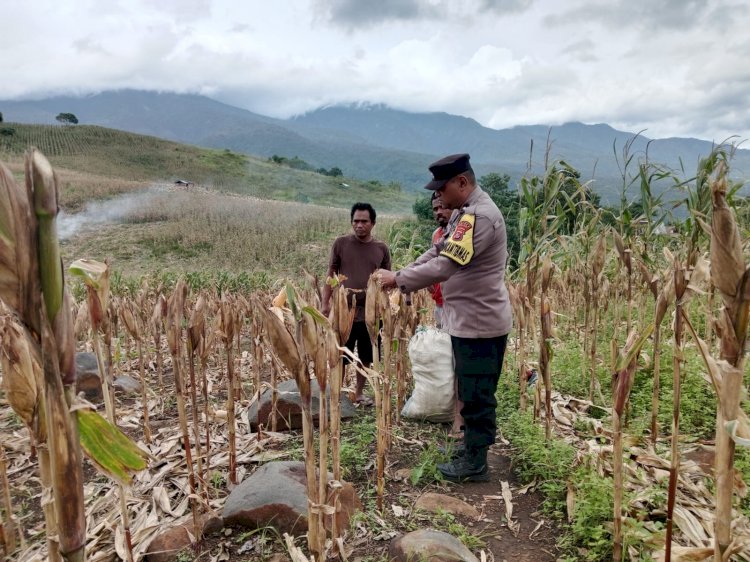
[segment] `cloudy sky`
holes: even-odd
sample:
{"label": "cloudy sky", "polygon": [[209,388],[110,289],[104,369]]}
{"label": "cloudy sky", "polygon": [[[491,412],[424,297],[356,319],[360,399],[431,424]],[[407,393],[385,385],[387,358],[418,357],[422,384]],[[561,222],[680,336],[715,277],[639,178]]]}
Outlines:
{"label": "cloudy sky", "polygon": [[503,128],[521,124],[559,124],[567,121],[604,122],[627,131],[646,129],[646,137],[689,136],[718,141],[732,135],[750,139],[750,3],[743,0],[96,0],[4,0],[0,24],[0,100],[59,94],[88,94],[110,89],[133,88],[199,93],[264,114],[283,118],[328,104],[360,101],[379,102],[410,111],[444,111],[474,118],[488,127]]}

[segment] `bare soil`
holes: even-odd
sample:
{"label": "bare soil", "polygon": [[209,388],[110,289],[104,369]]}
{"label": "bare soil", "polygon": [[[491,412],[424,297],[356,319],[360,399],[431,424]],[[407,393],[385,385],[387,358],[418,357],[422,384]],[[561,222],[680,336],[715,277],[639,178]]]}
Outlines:
{"label": "bare soil", "polygon": [[[370,516],[355,522],[346,541],[349,551],[346,556],[350,562],[383,562],[388,560],[388,547],[393,536],[423,528],[446,529],[438,524],[434,515],[415,511],[407,507],[400,513],[401,506],[412,506],[424,492],[436,492],[461,499],[478,509],[482,516],[479,521],[455,514],[455,521],[465,527],[466,532],[482,541],[482,547],[471,549],[479,557],[483,550],[488,560],[498,562],[554,562],[560,554],[555,542],[560,533],[559,525],[541,512],[542,495],[532,489],[524,490],[525,483],[519,481],[513,471],[509,450],[502,444],[493,445],[488,456],[492,478],[490,482],[457,484],[434,481],[416,486],[398,477],[399,470],[413,468],[419,456],[419,441],[426,443],[445,434],[446,428],[430,424],[416,424],[404,422],[401,427],[404,437],[394,440],[388,461],[386,489],[383,513],[377,512],[374,503],[375,470],[371,462],[365,472],[350,475],[349,479],[356,487]],[[231,561],[253,561],[270,560],[275,555],[286,556],[278,537],[263,535],[250,536],[246,529],[225,529],[221,536],[205,538],[196,557],[207,560],[221,551],[227,552]],[[512,521],[518,525],[515,532],[508,527],[501,485],[502,481],[507,481],[512,492]],[[367,457],[374,458],[375,451],[373,443]],[[347,423],[343,422],[342,433],[347,432]],[[297,545],[303,545],[304,539],[298,538]]]}

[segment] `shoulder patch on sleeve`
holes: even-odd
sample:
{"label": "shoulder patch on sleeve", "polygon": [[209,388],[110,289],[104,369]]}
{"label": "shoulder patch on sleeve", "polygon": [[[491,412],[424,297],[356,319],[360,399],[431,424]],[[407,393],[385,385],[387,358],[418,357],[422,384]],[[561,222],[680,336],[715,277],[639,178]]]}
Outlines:
{"label": "shoulder patch on sleeve", "polygon": [[459,220],[451,236],[446,240],[443,248],[440,254],[450,259],[463,266],[469,263],[474,253],[473,242],[473,237],[475,221],[475,215],[464,213]]}

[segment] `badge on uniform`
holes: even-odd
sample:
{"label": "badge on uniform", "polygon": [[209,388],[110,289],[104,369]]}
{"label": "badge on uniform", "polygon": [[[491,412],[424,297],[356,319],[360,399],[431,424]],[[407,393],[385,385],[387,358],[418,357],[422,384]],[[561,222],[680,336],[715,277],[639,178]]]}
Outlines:
{"label": "badge on uniform", "polygon": [[455,229],[445,243],[440,255],[446,256],[462,266],[468,264],[472,257],[474,252],[473,243],[473,236],[475,221],[475,216],[471,214],[463,214],[456,225]]}

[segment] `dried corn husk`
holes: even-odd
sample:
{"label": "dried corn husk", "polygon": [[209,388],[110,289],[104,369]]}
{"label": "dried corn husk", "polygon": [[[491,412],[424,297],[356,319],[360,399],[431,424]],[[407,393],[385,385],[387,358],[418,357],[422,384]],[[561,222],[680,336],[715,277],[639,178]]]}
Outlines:
{"label": "dried corn husk", "polygon": [[28,334],[10,317],[5,317],[2,327],[2,336],[3,344],[0,359],[2,363],[3,373],[2,380],[8,402],[16,413],[33,432],[37,441],[42,442],[46,441],[43,437],[46,433],[44,421],[37,419],[41,408],[40,397],[42,390],[41,358],[37,347],[32,343]]}

